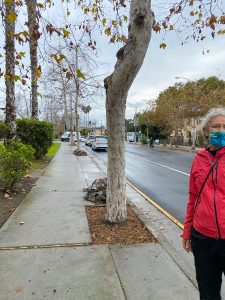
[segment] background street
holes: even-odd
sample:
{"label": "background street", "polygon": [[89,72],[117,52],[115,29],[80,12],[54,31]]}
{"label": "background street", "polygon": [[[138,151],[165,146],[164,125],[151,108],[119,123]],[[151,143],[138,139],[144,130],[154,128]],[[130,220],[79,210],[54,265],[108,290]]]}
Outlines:
{"label": "background street", "polygon": [[[170,214],[183,223],[185,214],[188,195],[188,190],[189,174],[192,161],[196,153],[166,149],[157,147],[149,149],[151,148],[149,146],[137,145],[130,143],[126,143],[126,173],[128,181],[129,181],[145,194],[170,213]],[[90,150],[101,159],[107,162],[107,153],[103,151],[94,152],[95,151]]]}

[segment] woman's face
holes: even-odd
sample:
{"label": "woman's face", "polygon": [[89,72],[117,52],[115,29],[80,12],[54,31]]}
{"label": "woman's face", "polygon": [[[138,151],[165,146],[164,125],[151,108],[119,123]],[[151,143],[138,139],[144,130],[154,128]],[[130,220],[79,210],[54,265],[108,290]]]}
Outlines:
{"label": "woman's face", "polygon": [[[225,132],[225,116],[215,116],[211,121],[208,128],[209,133],[212,132]],[[216,141],[210,143],[210,138],[209,140],[209,145],[211,150],[215,150],[224,145],[222,143],[221,145],[216,143],[214,142]]]}
{"label": "woman's face", "polygon": [[217,132],[221,131],[225,132],[225,116],[217,116],[215,117],[211,120],[211,121],[209,125],[209,132]]}

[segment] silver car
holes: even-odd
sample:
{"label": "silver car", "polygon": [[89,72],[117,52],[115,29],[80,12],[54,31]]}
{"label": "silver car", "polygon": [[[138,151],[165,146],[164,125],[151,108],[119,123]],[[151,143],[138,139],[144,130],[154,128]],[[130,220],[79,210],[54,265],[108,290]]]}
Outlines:
{"label": "silver car", "polygon": [[106,137],[97,137],[93,140],[92,145],[92,150],[96,151],[97,150],[103,150],[107,151],[108,146],[108,142]]}

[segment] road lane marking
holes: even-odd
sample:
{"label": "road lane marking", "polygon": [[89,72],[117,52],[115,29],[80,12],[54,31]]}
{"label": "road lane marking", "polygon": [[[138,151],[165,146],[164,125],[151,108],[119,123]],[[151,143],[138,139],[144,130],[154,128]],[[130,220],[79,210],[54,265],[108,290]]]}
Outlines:
{"label": "road lane marking", "polygon": [[[167,166],[153,161],[143,158],[139,157],[141,158],[138,158],[144,161],[149,162],[156,165],[166,168],[175,172],[177,172],[184,175],[189,176],[191,175],[187,173],[173,168]],[[136,156],[138,155],[132,154],[130,155]]]}
{"label": "road lane marking", "polygon": [[127,184],[129,184],[131,188],[132,188],[143,197],[144,197],[144,199],[148,201],[148,202],[154,206],[166,216],[172,221],[180,228],[183,230],[184,229],[184,225],[180,222],[174,217],[159,205],[153,200],[146,195],[138,189],[127,180],[126,179]]}
{"label": "road lane marking", "polygon": [[168,169],[182,174],[188,176],[189,176],[191,175],[187,173],[173,168],[167,166],[156,162],[145,159],[142,159],[153,164],[158,165],[160,166]]}

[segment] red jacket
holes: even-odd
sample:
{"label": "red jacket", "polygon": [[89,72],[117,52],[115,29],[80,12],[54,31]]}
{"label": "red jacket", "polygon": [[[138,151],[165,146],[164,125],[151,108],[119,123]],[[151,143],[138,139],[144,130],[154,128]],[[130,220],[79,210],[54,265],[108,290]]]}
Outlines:
{"label": "red jacket", "polygon": [[[225,239],[225,147],[218,150],[215,157],[211,153],[204,149],[199,152],[195,157],[193,161],[190,175],[189,190],[189,200],[187,206],[187,210],[182,238],[189,239],[192,225],[199,232],[209,237],[216,238],[221,238]],[[214,167],[214,168],[206,182],[200,196],[198,204],[196,206],[196,199],[203,183],[212,165],[217,159],[219,157],[218,165]]]}

